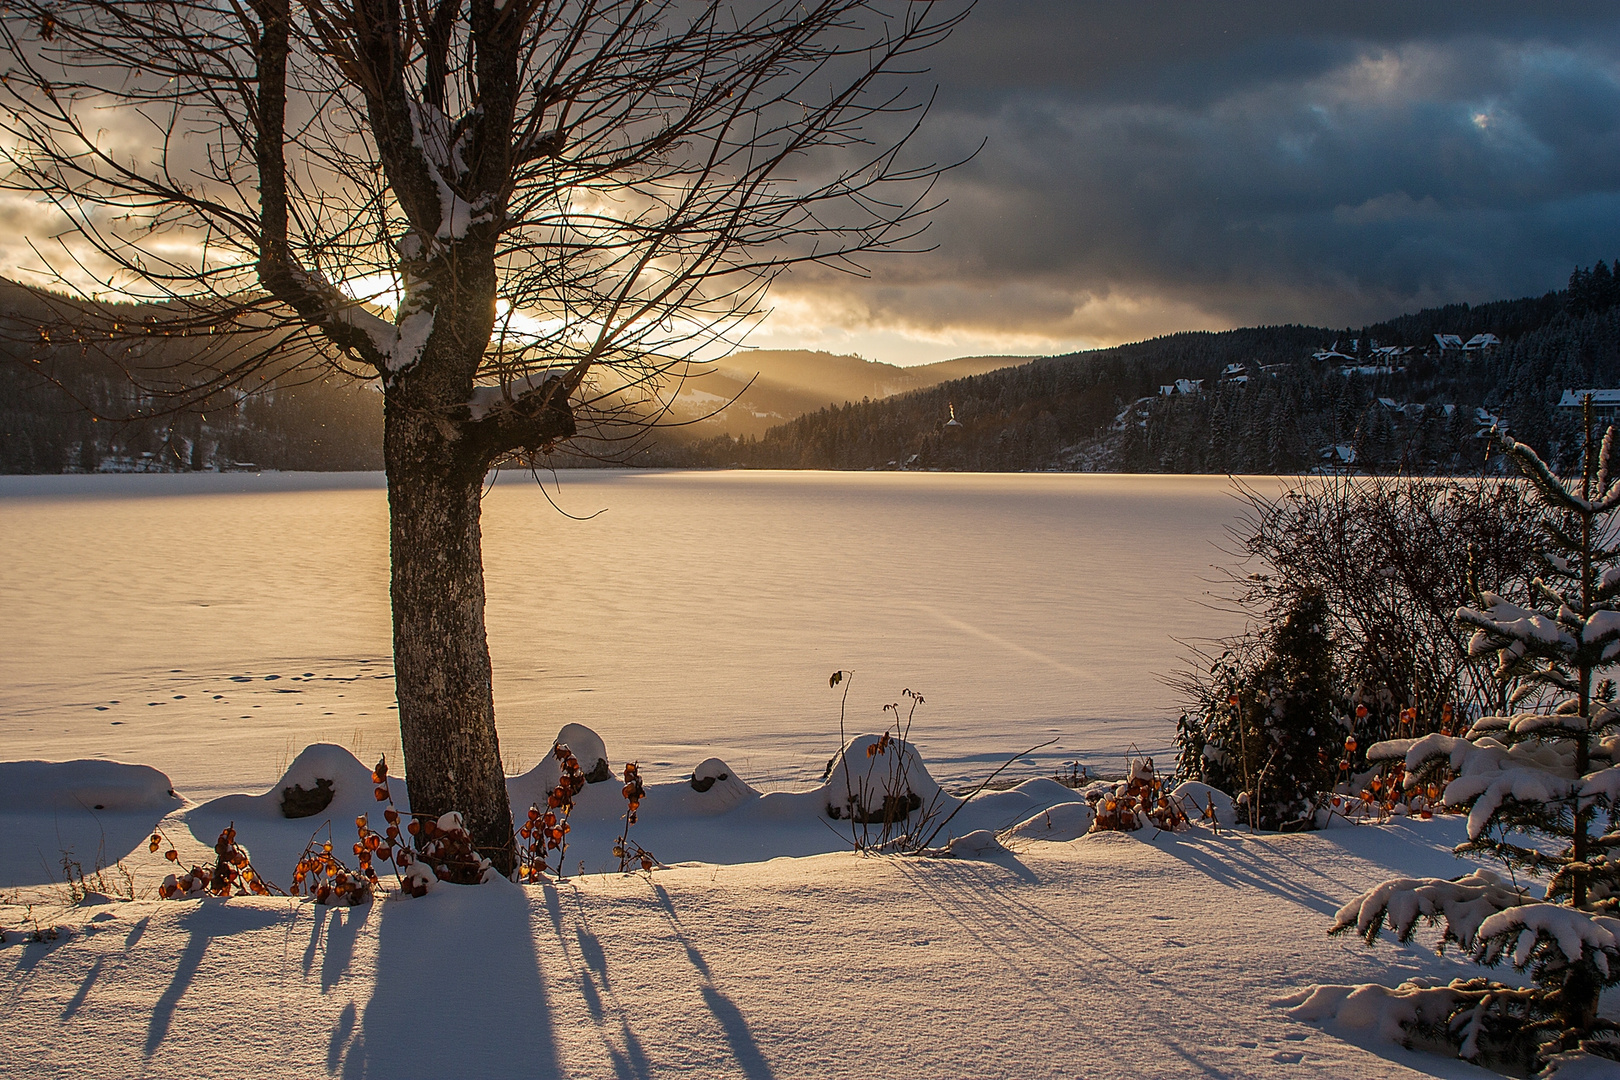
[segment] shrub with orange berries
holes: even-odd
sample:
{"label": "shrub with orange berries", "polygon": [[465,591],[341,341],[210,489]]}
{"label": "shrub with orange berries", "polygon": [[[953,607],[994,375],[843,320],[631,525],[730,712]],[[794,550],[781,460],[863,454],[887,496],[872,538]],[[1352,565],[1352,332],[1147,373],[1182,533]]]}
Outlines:
{"label": "shrub with orange berries", "polygon": [[559,774],[557,782],[547,796],[547,808],[543,812],[535,805],[531,805],[525,821],[518,830],[522,845],[519,852],[518,880],[531,883],[544,880],[551,851],[557,851],[556,876],[562,877],[568,834],[572,831],[568,819],[574,807],[574,799],[585,788],[586,780],[577,758],[565,743],[555,743],[552,752],[559,764]]}

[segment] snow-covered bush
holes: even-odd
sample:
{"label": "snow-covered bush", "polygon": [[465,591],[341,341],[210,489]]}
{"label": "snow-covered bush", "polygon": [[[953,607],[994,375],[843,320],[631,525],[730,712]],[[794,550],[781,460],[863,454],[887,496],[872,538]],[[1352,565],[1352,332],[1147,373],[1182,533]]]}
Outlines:
{"label": "snow-covered bush", "polygon": [[[1369,757],[1403,759],[1405,787],[1439,791],[1445,805],[1468,811],[1467,840],[1457,853],[1493,857],[1511,871],[1547,879],[1543,897],[1483,869],[1460,879],[1397,879],[1386,881],[1341,909],[1330,933],[1356,931],[1372,943],[1386,923],[1401,941],[1411,938],[1420,920],[1441,927],[1441,946],[1453,942],[1486,967],[1506,963],[1530,976],[1532,987],[1521,989],[1477,979],[1458,989],[1444,1019],[1429,1032],[1450,1039],[1464,1057],[1496,1058],[1516,1066],[1546,1063],[1555,1054],[1580,1050],[1620,1058],[1620,1027],[1598,1015],[1600,992],[1620,978],[1620,876],[1609,852],[1620,840],[1613,828],[1620,797],[1620,712],[1607,706],[1613,690],[1596,676],[1620,659],[1620,554],[1613,515],[1620,506],[1620,482],[1610,471],[1616,436],[1611,428],[1598,454],[1589,423],[1582,476],[1562,483],[1530,448],[1506,439],[1504,449],[1520,465],[1549,511],[1544,572],[1533,581],[1534,605],[1521,605],[1475,587],[1475,602],[1457,610],[1458,623],[1474,631],[1468,650],[1476,656],[1496,652],[1498,679],[1517,681],[1519,700],[1547,690],[1565,696],[1552,712],[1481,718],[1462,737],[1437,733],[1374,745]],[[1600,814],[1610,830],[1595,832]]]}
{"label": "snow-covered bush", "polygon": [[[1087,790],[1086,797],[1094,813],[1090,832],[1132,831],[1151,826],[1170,832],[1189,824],[1189,812],[1180,798],[1173,797],[1154,768],[1151,758],[1135,758],[1130,761],[1126,778],[1112,785],[1097,783]],[[1206,806],[1195,806],[1190,812],[1201,817],[1206,816]],[[1215,814],[1211,800],[1207,813],[1212,819]]]}

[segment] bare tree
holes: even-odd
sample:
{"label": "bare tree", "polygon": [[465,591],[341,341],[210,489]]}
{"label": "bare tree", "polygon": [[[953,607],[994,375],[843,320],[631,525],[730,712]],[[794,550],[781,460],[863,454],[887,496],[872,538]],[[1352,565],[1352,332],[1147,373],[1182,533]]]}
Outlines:
{"label": "bare tree", "polygon": [[[54,203],[65,225],[57,247],[38,247],[42,265],[81,293],[154,303],[140,326],[80,304],[73,311],[77,341],[117,355],[166,408],[250,386],[267,373],[319,364],[381,383],[385,412],[397,688],[411,805],[420,812],[462,811],[480,849],[509,871],[514,847],[493,714],[479,534],[480,487],[492,462],[543,453],[618,409],[657,410],[685,358],[734,332],[780,270],[808,261],[860,272],[862,253],[911,248],[924,223],[936,166],[908,167],[898,158],[927,105],[906,87],[917,55],[961,21],[962,5],[852,0],[13,0],[1,25],[0,125],[8,167],[0,186]],[[197,347],[144,348],[154,334]],[[548,612],[543,618],[559,629],[578,613]]]}

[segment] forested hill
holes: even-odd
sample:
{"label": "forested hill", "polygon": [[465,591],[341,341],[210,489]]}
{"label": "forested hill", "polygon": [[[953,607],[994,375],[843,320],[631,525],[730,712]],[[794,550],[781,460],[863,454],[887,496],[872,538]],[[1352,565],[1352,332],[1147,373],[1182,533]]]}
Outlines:
{"label": "forested hill", "polygon": [[[1147,341],[1046,359],[894,397],[820,410],[774,428],[755,440],[722,438],[653,452],[658,464],[822,469],[933,468],[994,471],[1062,469],[1149,472],[1296,472],[1323,465],[1376,471],[1475,471],[1485,459],[1489,441],[1480,435],[1499,421],[1520,437],[1557,455],[1569,453],[1579,411],[1557,407],[1564,389],[1620,386],[1620,283],[1602,262],[1572,274],[1571,288],[1539,297],[1430,309],[1357,329],[1280,326],[1176,334]],[[1500,343],[1462,347],[1483,334]]]}
{"label": "forested hill", "polygon": [[[291,350],[265,373],[183,409],[150,387],[172,373],[180,379],[198,359],[223,368],[255,344],[251,335],[237,336],[222,346],[196,334],[188,338],[159,334],[87,347],[86,336],[113,319],[127,327],[155,326],[162,309],[106,303],[95,305],[0,279],[0,473],[268,469],[325,471],[381,468],[382,397],[374,388],[339,377],[295,370],[298,357]],[[132,371],[153,377],[133,381]]]}
{"label": "forested hill", "polygon": [[[660,429],[626,463],[665,466],[852,469],[903,468],[1189,472],[1292,472],[1323,466],[1382,471],[1475,471],[1487,457],[1489,427],[1498,423],[1557,457],[1571,454],[1579,412],[1557,406],[1565,389],[1620,388],[1620,279],[1602,262],[1574,272],[1567,289],[1535,298],[1430,309],[1361,328],[1281,326],[1185,333],[996,370],[889,397],[821,409],[744,439],[726,435],[693,442],[692,426]],[[91,363],[71,342],[16,341],[0,336],[0,472],[242,468],[353,469],[380,468],[381,396],[368,386],[335,379],[271,379],[193,411],[118,424],[93,422],[79,403],[90,402],[104,415],[130,414],[146,405],[115,365]],[[0,313],[19,323],[39,296],[0,280]],[[556,464],[614,464],[562,453]],[[1484,334],[1499,343],[1463,348]],[[43,362],[61,387],[41,376]]]}

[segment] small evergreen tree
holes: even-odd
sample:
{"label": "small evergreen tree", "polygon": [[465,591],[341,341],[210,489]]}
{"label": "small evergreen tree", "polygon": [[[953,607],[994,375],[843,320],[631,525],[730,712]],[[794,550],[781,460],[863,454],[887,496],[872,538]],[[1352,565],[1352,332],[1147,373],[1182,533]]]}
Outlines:
{"label": "small evergreen tree", "polygon": [[1332,934],[1354,929],[1371,943],[1387,922],[1400,940],[1409,940],[1420,920],[1444,926],[1441,943],[1455,942],[1488,967],[1505,961],[1530,975],[1534,986],[1523,990],[1480,979],[1452,983],[1447,1021],[1427,1033],[1453,1039],[1465,1057],[1483,1057],[1533,1069],[1558,1052],[1582,1050],[1620,1059],[1620,1026],[1597,1016],[1601,990],[1620,981],[1620,874],[1609,853],[1620,834],[1594,835],[1595,820],[1603,813],[1612,829],[1620,794],[1620,712],[1609,706],[1613,687],[1598,674],[1620,659],[1620,540],[1616,536],[1620,483],[1612,471],[1616,436],[1612,427],[1597,452],[1588,405],[1584,459],[1579,479],[1566,485],[1529,447],[1507,438],[1503,449],[1525,472],[1548,509],[1546,571],[1532,583],[1537,604],[1521,606],[1475,587],[1476,603],[1458,610],[1458,622],[1475,630],[1470,653],[1498,652],[1498,676],[1518,679],[1515,702],[1544,687],[1564,696],[1552,712],[1481,718],[1462,738],[1440,734],[1379,744],[1368,751],[1371,759],[1405,759],[1408,787],[1421,787],[1468,813],[1467,839],[1457,853],[1490,856],[1512,870],[1548,878],[1543,899],[1485,870],[1461,879],[1398,879],[1387,881],[1340,910]]}
{"label": "small evergreen tree", "polygon": [[1215,664],[1208,681],[1198,685],[1196,709],[1179,724],[1180,774],[1236,794],[1253,828],[1312,828],[1318,797],[1331,788],[1346,727],[1337,717],[1332,655],[1325,598],[1316,590],[1304,590],[1289,596],[1277,620],[1251,640],[1236,645]]}

